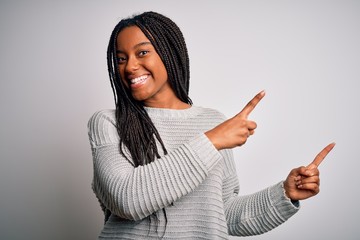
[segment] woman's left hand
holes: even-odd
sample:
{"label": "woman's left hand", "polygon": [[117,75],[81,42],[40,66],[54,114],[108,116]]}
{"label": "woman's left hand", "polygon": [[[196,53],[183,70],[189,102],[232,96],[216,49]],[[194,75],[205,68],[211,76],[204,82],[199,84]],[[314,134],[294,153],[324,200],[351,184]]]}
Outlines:
{"label": "woman's left hand", "polygon": [[327,146],[317,155],[312,163],[305,167],[301,167],[293,169],[289,174],[287,178],[284,183],[284,187],[286,195],[292,200],[303,200],[314,196],[319,193],[320,189],[319,188],[320,183],[319,172],[318,167],[324,159],[328,153],[332,150],[336,143],[332,143]]}

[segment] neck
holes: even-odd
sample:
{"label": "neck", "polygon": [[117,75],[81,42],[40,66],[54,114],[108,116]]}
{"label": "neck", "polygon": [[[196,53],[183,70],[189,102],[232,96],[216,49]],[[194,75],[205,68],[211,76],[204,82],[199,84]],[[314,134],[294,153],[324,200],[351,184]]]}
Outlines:
{"label": "neck", "polygon": [[144,106],[152,108],[157,108],[176,109],[186,109],[191,107],[192,106],[182,101],[176,97],[170,97],[168,98],[159,98],[146,101],[144,101]]}
{"label": "neck", "polygon": [[191,107],[192,106],[179,100],[178,101],[174,101],[170,102],[169,101],[155,102],[144,102],[144,106],[152,108],[158,108],[175,109],[186,109]]}

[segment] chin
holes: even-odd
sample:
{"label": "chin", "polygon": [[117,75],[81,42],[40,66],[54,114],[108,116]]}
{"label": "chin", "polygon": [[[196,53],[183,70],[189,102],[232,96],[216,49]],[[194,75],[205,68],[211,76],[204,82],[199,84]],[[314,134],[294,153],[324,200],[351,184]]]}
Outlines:
{"label": "chin", "polygon": [[138,101],[142,102],[146,100],[147,98],[148,97],[144,96],[133,95],[133,98],[137,101]]}

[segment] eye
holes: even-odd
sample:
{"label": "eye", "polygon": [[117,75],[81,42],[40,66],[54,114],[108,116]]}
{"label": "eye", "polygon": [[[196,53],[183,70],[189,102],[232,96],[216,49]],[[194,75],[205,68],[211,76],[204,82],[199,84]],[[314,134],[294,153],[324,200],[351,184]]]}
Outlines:
{"label": "eye", "polygon": [[141,57],[142,57],[148,54],[150,52],[146,50],[143,50],[141,51],[137,54]]}
{"label": "eye", "polygon": [[117,57],[117,62],[118,64],[122,64],[122,63],[126,62],[126,58],[124,57]]}

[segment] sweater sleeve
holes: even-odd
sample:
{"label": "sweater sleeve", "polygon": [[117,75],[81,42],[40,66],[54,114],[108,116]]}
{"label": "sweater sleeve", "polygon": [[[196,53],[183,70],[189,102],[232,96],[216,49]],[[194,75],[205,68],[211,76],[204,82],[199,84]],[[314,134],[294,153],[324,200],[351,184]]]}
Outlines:
{"label": "sweater sleeve", "polygon": [[283,187],[283,182],[278,183],[261,191],[249,195],[239,196],[239,185],[233,160],[232,153],[227,153],[225,162],[227,162],[226,178],[223,185],[224,203],[225,211],[228,227],[229,234],[236,236],[249,236],[262,234],[271,230],[285,222],[299,210],[299,201],[293,202],[288,198],[286,196]]}
{"label": "sweater sleeve", "polygon": [[122,156],[119,150],[119,140],[114,119],[109,116],[106,112],[101,111],[94,114],[89,121],[88,126],[89,137],[92,149],[94,174],[93,183],[93,189],[97,197],[103,205],[113,213],[123,218],[134,220],[140,220],[169,205],[181,197],[193,191],[206,177],[211,170],[222,158],[204,134],[200,134],[194,137],[177,149],[149,164],[135,168],[129,161]]}

